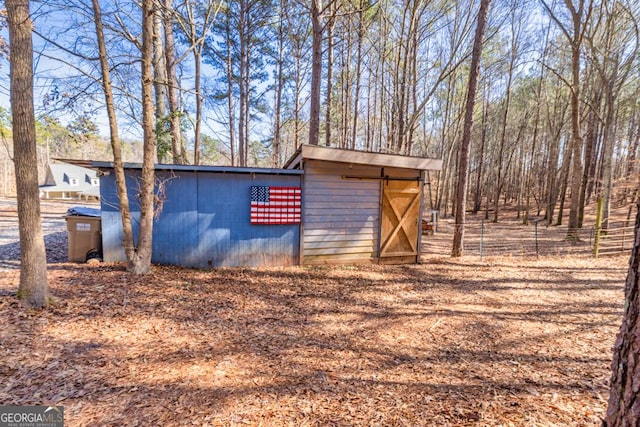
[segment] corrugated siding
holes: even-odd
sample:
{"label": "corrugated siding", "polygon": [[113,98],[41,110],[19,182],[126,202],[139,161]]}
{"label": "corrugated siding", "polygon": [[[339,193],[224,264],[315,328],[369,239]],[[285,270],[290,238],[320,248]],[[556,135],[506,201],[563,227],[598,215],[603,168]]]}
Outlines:
{"label": "corrugated siding", "polygon": [[[224,267],[245,266],[250,267],[295,265],[299,263],[300,225],[253,225],[249,223],[250,189],[251,185],[278,186],[299,186],[301,176],[283,175],[182,172],[172,178],[169,172],[156,172],[160,179],[166,178],[167,196],[160,216],[154,224],[153,247],[153,262],[157,263],[198,267]],[[125,255],[122,246],[122,231],[118,200],[115,190],[115,181],[112,175],[101,177],[103,236],[103,254],[105,261],[125,261]],[[134,231],[137,235],[137,220],[140,211],[133,205]],[[132,177],[128,186],[131,198],[136,187],[135,181]]]}
{"label": "corrugated siding", "polygon": [[[103,241],[103,258],[105,262],[116,262],[125,261],[126,257],[123,245],[123,235],[119,200],[116,189],[114,172],[100,177],[102,239]],[[131,212],[132,218],[132,224],[135,228],[134,236],[137,235],[137,226],[139,219],[139,210],[135,205],[135,201],[133,188],[137,188],[135,175],[127,174],[127,182],[129,199],[132,206]]]}
{"label": "corrugated siding", "polygon": [[[306,161],[303,196],[304,226],[304,235],[303,240],[305,264],[334,263],[369,260],[377,258],[380,204],[380,180],[355,179],[355,177],[366,177],[379,178],[381,172],[380,168],[354,165],[350,167],[344,164],[319,161]],[[343,175],[353,177],[352,179],[343,179]]]}
{"label": "corrugated siding", "polygon": [[249,266],[253,267],[268,266],[282,266],[297,265],[299,261],[300,224],[286,225],[250,225],[250,187],[254,185],[263,186],[300,186],[300,176],[266,175],[200,174],[197,187],[198,203],[198,232],[200,237],[197,257],[200,261],[200,266]]}

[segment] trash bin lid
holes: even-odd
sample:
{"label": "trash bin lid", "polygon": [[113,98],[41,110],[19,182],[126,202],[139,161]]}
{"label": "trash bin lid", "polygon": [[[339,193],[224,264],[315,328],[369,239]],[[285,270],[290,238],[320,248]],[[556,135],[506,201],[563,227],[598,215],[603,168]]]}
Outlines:
{"label": "trash bin lid", "polygon": [[100,217],[101,215],[100,209],[80,206],[76,206],[68,209],[66,214],[69,216],[79,216]]}

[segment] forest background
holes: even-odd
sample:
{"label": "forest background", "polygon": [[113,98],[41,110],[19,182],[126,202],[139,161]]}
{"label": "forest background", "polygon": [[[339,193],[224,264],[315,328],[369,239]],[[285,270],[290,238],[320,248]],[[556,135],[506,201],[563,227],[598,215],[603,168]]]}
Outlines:
{"label": "forest background", "polygon": [[[444,159],[443,171],[429,176],[427,206],[447,215],[452,213],[472,43],[478,4],[471,1],[401,1],[341,0],[302,2],[289,0],[179,1],[164,0],[155,4],[154,39],[154,88],[158,162],[279,167],[302,144],[316,138],[319,145]],[[502,0],[492,2],[486,29],[473,128],[469,175],[469,208],[497,221],[502,205],[512,204],[525,224],[533,216],[545,216],[547,224],[562,224],[565,202],[574,194],[579,206],[577,227],[582,227],[584,207],[599,195],[605,196],[605,207],[626,204],[638,198],[637,154],[640,141],[640,110],[638,103],[638,3],[627,0],[590,0],[558,1]],[[36,66],[37,139],[41,170],[53,158],[111,160],[92,2],[80,0],[32,1]],[[120,133],[123,137],[125,161],[140,161],[142,156],[140,77],[141,10],[135,1],[100,2]],[[10,111],[0,110],[3,146],[0,150],[0,195],[14,195]],[[318,133],[310,136],[310,110],[317,103],[321,109]],[[3,104],[8,105],[8,65],[1,76]],[[320,100],[314,100],[313,84],[319,88]],[[320,73],[319,83],[312,82],[313,72]]]}

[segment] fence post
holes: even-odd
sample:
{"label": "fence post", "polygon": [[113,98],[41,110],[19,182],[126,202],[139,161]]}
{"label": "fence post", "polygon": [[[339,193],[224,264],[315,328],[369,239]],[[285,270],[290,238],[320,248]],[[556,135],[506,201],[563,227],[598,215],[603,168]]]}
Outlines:
{"label": "fence post", "polygon": [[481,223],[481,230],[480,249],[480,261],[482,261],[483,257],[483,248],[484,230],[484,220],[482,220]]}
{"label": "fence post", "polygon": [[601,230],[602,216],[603,205],[603,201],[602,197],[597,197],[597,208],[596,217],[595,232],[594,241],[593,254],[595,258],[598,258],[599,245],[600,241]]}
{"label": "fence post", "polygon": [[539,257],[539,252],[538,233],[538,218],[534,219],[535,235],[535,245],[536,257]]}

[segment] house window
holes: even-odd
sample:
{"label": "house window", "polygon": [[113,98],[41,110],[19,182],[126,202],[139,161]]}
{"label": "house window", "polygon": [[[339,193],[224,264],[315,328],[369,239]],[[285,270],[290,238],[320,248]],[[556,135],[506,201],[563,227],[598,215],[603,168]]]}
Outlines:
{"label": "house window", "polygon": [[78,186],[79,184],[79,179],[76,177],[70,177],[69,180],[69,184],[72,186]]}
{"label": "house window", "polygon": [[91,185],[94,186],[99,186],[99,179],[97,178],[91,178]]}

